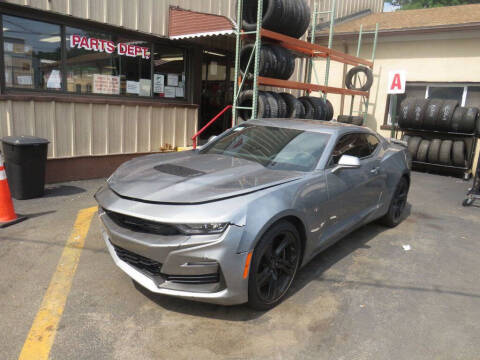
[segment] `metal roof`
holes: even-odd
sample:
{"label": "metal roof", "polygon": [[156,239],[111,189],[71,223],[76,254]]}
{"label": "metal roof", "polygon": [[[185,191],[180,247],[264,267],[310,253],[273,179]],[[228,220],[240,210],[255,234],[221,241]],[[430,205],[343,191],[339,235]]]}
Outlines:
{"label": "metal roof", "polygon": [[170,7],[169,20],[169,35],[170,39],[180,39],[195,38],[211,36],[229,35],[234,34],[235,29],[235,25],[233,21],[224,16],[185,10],[178,7]]}
{"label": "metal roof", "polygon": [[[352,35],[358,33],[361,25],[363,25],[363,31],[373,31],[378,22],[380,33],[399,33],[409,31],[442,30],[447,31],[455,28],[464,29],[471,27],[478,27],[480,24],[480,4],[472,4],[470,5],[450,6],[411,10],[398,10],[393,12],[377,13],[358,18],[335,26],[335,35],[341,37],[344,35]],[[327,31],[324,31],[316,35],[320,37],[329,35]]]}

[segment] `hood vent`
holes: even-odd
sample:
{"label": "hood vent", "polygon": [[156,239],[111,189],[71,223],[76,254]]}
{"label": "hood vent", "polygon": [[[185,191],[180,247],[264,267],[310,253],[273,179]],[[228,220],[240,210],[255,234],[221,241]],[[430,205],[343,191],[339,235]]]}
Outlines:
{"label": "hood vent", "polygon": [[162,164],[154,167],[155,170],[171,175],[187,178],[189,178],[203,175],[206,173],[204,172],[185,167],[171,164]]}

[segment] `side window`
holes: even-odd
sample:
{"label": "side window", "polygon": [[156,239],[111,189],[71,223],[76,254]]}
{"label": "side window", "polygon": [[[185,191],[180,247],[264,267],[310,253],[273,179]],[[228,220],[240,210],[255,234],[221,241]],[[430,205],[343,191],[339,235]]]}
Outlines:
{"label": "side window", "polygon": [[342,137],[337,143],[332,154],[332,162],[335,166],[343,155],[347,155],[354,156],[359,158],[363,158],[369,156],[373,152],[370,147],[370,145],[365,134],[355,133],[351,134],[348,134]]}
{"label": "side window", "polygon": [[369,135],[368,134],[367,139],[371,153],[371,154],[375,152],[378,147],[380,143],[377,137],[373,135]]}

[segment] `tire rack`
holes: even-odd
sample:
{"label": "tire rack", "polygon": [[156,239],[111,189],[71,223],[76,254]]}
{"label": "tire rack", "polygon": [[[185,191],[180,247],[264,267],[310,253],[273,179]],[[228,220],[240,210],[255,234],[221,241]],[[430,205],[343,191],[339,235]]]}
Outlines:
{"label": "tire rack", "polygon": [[477,136],[475,133],[471,134],[452,132],[446,132],[430,130],[413,129],[405,128],[397,128],[401,131],[403,135],[414,136],[419,136],[428,140],[431,140],[437,138],[443,140],[463,140],[465,143],[467,156],[466,157],[467,166],[463,167],[452,165],[430,163],[413,160],[412,163],[417,170],[422,170],[430,172],[436,172],[460,174],[462,173],[465,180],[471,179],[472,173],[472,168],[476,151],[477,141]]}
{"label": "tire rack", "polygon": [[[243,31],[243,0],[238,0],[237,5],[236,44],[234,94],[233,104],[232,127],[238,123],[238,110],[252,110],[252,119],[256,117],[258,106],[258,97],[259,85],[300,90],[308,92],[317,91],[323,92],[325,100],[328,93],[352,96],[350,114],[353,110],[354,96],[361,96],[364,102],[364,121],[367,117],[369,102],[369,91],[359,91],[328,86],[331,60],[354,66],[362,65],[373,69],[375,55],[378,36],[378,23],[374,32],[374,40],[371,61],[363,59],[359,57],[362,41],[362,35],[367,34],[360,27],[357,51],[357,57],[347,54],[332,48],[337,0],[332,0],[332,7],[330,11],[319,12],[317,2],[315,2],[312,18],[311,42],[304,41],[262,28],[263,1],[258,1],[256,31]],[[310,58],[310,65],[307,70],[307,83],[263,77],[259,76],[260,51],[263,38],[268,39],[302,56]],[[253,61],[253,99],[251,107],[238,107],[238,99],[245,83],[246,77],[241,78],[240,67],[240,54],[244,37],[255,38],[254,48],[249,59],[245,72],[248,73]],[[315,44],[315,39],[318,15],[326,13],[330,14],[329,35],[328,47]],[[326,67],[324,85],[311,84],[311,77],[313,68],[317,82],[320,83],[313,64],[316,58],[326,58]]]}

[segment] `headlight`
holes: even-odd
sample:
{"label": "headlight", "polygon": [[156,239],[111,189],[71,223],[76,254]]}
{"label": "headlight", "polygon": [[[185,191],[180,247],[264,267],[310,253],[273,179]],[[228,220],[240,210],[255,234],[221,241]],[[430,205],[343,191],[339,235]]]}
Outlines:
{"label": "headlight", "polygon": [[210,223],[208,224],[177,224],[176,227],[181,231],[186,234],[190,235],[209,234],[217,234],[221,233],[225,230],[229,223]]}

